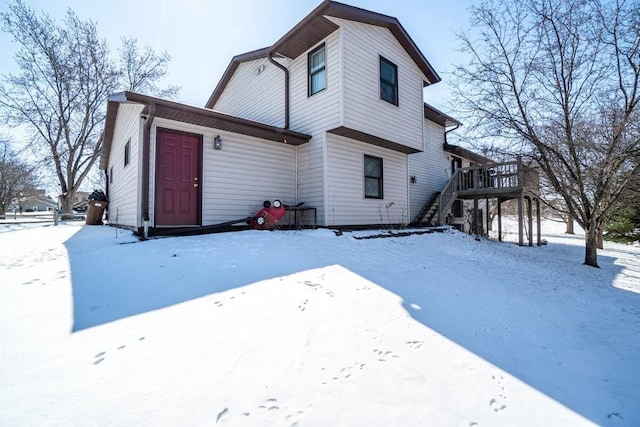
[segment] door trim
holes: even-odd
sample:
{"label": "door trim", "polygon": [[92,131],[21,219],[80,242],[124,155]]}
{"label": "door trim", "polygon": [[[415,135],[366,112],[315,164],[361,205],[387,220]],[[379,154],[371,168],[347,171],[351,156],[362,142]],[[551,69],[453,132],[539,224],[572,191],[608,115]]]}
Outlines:
{"label": "door trim", "polygon": [[[202,203],[203,185],[203,150],[203,135],[195,133],[161,127],[156,127],[155,149],[154,192],[154,226],[157,228],[171,228],[194,227],[202,226],[202,219],[203,215],[202,211],[203,201]],[[162,132],[167,133],[185,135],[197,138],[198,142],[198,153],[199,159],[197,167],[198,183],[196,198],[196,224],[174,225],[159,225],[157,221],[158,203],[158,187],[159,136]]]}

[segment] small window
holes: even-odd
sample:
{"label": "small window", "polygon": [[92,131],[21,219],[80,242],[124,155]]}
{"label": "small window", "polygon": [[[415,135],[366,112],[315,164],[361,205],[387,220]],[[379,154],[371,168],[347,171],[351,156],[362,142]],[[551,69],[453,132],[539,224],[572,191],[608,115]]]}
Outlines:
{"label": "small window", "polygon": [[126,167],[130,162],[130,146],[131,140],[129,139],[124,148],[124,166]]}
{"label": "small window", "polygon": [[398,105],[398,81],[397,66],[380,55],[380,98],[394,105]]}
{"label": "small window", "polygon": [[308,54],[308,96],[311,96],[325,89],[326,87],[326,78],[325,55],[325,45],[323,44]]}
{"label": "small window", "polygon": [[113,167],[114,166],[110,167],[109,176],[109,183],[112,184],[113,182]]}
{"label": "small window", "polygon": [[383,199],[383,159],[367,155],[364,155],[364,194],[366,198]]}

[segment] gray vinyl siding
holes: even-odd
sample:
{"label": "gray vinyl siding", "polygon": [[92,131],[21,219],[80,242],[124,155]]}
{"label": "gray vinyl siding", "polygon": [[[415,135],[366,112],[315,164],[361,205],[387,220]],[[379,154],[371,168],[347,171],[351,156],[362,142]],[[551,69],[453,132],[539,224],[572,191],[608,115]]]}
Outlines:
{"label": "gray vinyl siding", "polygon": [[[108,166],[110,177],[113,181],[109,185],[109,222],[132,227],[141,227],[140,206],[141,173],[140,162],[142,154],[142,124],[140,118],[143,106],[131,104],[120,104],[118,109]],[[124,146],[130,140],[130,163],[124,167]]]}
{"label": "gray vinyl siding", "polygon": [[[341,71],[340,56],[340,30],[337,30],[323,41],[317,44],[294,60],[289,66],[290,78],[290,104],[290,129],[315,136],[326,130],[339,126],[340,122],[340,98],[341,94],[340,75]],[[326,89],[308,97],[308,69],[307,59],[308,53],[323,43],[325,44],[325,59],[327,79]]]}
{"label": "gray vinyl siding", "polygon": [[[238,67],[215,105],[213,109],[227,114],[279,127],[284,127],[284,72],[264,58],[251,61],[240,63]],[[287,67],[289,60],[278,59]]]}
{"label": "gray vinyl siding", "polygon": [[209,225],[244,217],[255,214],[262,207],[263,201],[278,199],[287,204],[294,204],[296,195],[295,182],[295,147],[242,135],[220,132],[223,142],[223,150],[214,150],[211,143],[214,135],[210,135],[205,139],[203,179],[203,225]]}
{"label": "gray vinyl siding", "polygon": [[318,225],[327,225],[324,221],[324,190],[324,172],[323,172],[325,164],[323,153],[323,136],[316,136],[308,143],[298,147],[298,166],[297,183],[298,187],[297,192],[297,202],[303,202],[305,206],[317,208],[317,215]]}
{"label": "gray vinyl siding", "polygon": [[445,128],[435,123],[425,119],[424,122],[424,152],[409,155],[409,176],[416,176],[416,183],[410,183],[409,188],[411,204],[411,221],[417,215],[424,205],[434,193],[443,189],[450,176],[450,166],[447,153],[443,151],[444,137]]}
{"label": "gray vinyl siding", "polygon": [[[296,147],[239,134],[162,119],[156,119],[152,138],[155,142],[156,127],[201,135],[203,140],[202,215],[203,225],[212,225],[249,216],[261,209],[264,200],[278,199],[287,204],[294,204],[296,197],[295,179],[296,161]],[[214,150],[212,141],[216,135],[220,135],[223,144],[221,150]],[[155,143],[152,143],[152,164],[155,164]],[[151,179],[152,189],[154,181],[153,173]]]}
{"label": "gray vinyl siding", "polygon": [[[335,20],[341,25],[343,34],[344,86],[344,113],[343,124],[348,127],[417,149],[422,151],[423,139],[423,103],[422,94],[424,75],[388,29],[376,26],[339,19]],[[398,71],[398,107],[380,98],[379,73],[379,59],[380,55],[394,63]]]}
{"label": "gray vinyl siding", "polygon": [[[326,166],[325,159],[324,139],[325,131],[339,126],[341,115],[341,61],[340,57],[341,37],[339,29],[322,42],[317,44],[294,60],[289,66],[290,74],[290,89],[291,105],[290,128],[313,136],[310,142],[298,147],[298,202],[304,202],[305,206],[316,207],[318,223],[326,226],[324,206],[324,171]],[[326,89],[308,97],[307,54],[322,43],[325,43],[325,50],[327,81]]]}
{"label": "gray vinyl siding", "polygon": [[[407,155],[397,152],[335,135],[327,134],[327,149],[328,162],[327,175],[327,219],[328,225],[384,225],[390,223],[400,223],[408,220]],[[383,199],[365,199],[364,194],[364,154],[383,158]]]}

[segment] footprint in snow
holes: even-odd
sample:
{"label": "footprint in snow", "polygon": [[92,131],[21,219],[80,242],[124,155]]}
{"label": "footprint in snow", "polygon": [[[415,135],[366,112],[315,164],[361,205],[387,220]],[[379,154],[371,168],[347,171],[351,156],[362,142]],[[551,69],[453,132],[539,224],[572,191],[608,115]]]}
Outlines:
{"label": "footprint in snow", "polygon": [[277,404],[277,399],[273,398],[271,398],[266,400],[264,404],[259,406],[259,409],[261,409],[265,410],[269,412],[275,412],[279,410],[279,406],[275,405],[276,402]]}
{"label": "footprint in snow", "polygon": [[383,362],[386,361],[391,358],[400,358],[391,351],[386,351],[375,349],[373,353],[378,356],[378,360]]}
{"label": "footprint in snow", "polygon": [[507,408],[506,405],[501,405],[495,400],[497,399],[491,399],[489,405],[493,410],[495,412],[499,412],[506,409]]}
{"label": "footprint in snow", "polygon": [[106,353],[107,352],[103,351],[94,356],[94,360],[93,364],[96,365],[100,363],[105,360],[105,357],[103,357]]}
{"label": "footprint in snow", "polygon": [[489,405],[493,410],[495,412],[499,412],[504,410],[508,407],[503,402],[508,398],[504,392],[505,388],[503,384],[504,376],[500,376],[498,379],[496,376],[492,376],[492,378],[497,384],[499,386],[502,393],[499,393],[497,398],[492,398],[489,403]]}
{"label": "footprint in snow", "polygon": [[303,416],[303,411],[297,411],[296,413],[290,414],[285,417],[285,421],[289,427],[295,427],[299,426],[301,419],[302,414]]}
{"label": "footprint in snow", "polygon": [[224,409],[217,414],[216,423],[216,424],[225,420],[228,416],[229,411],[228,408],[225,407]]}

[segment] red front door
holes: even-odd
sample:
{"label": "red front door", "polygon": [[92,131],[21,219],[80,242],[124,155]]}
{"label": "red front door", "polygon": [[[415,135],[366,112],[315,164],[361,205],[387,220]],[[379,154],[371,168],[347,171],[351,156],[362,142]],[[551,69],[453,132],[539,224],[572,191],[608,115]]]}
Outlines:
{"label": "red front door", "polygon": [[156,186],[155,221],[156,225],[199,225],[199,214],[198,210],[200,189],[199,175],[200,153],[200,138],[195,135],[163,130],[159,130],[157,136],[157,151]]}

